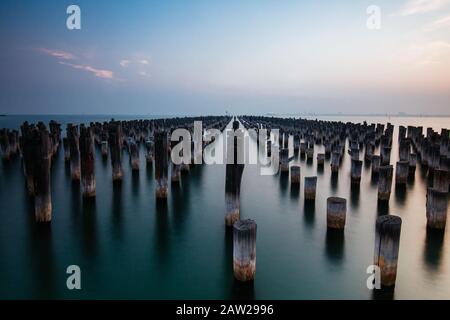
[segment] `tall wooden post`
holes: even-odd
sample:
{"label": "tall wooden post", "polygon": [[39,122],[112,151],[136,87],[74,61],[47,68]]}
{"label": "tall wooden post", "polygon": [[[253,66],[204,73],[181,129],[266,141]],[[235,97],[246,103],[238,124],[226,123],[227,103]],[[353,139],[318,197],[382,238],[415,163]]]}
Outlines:
{"label": "tall wooden post", "polygon": [[448,196],[447,191],[443,192],[435,189],[436,188],[428,188],[427,190],[426,207],[427,227],[433,229],[445,229],[447,215],[448,203]]}
{"label": "tall wooden post", "polygon": [[346,199],[337,197],[329,197],[327,200],[327,227],[333,229],[344,229],[346,220],[347,203]]}
{"label": "tall wooden post", "polygon": [[380,268],[381,274],[381,285],[387,287],[394,286],[396,279],[400,237],[401,227],[402,221],[400,217],[391,215],[385,215],[377,218],[376,225],[375,250],[374,251],[374,264]]}
{"label": "tall wooden post", "polygon": [[167,199],[168,195],[168,142],[167,131],[163,130],[155,132],[155,173],[156,187],[155,191],[157,199]]}
{"label": "tall wooden post", "polygon": [[247,220],[238,220],[233,225],[233,269],[235,278],[240,281],[250,281],[254,280],[256,269],[256,236],[257,226],[255,221],[249,219]]}
{"label": "tall wooden post", "polygon": [[387,201],[390,199],[392,184],[393,170],[393,166],[389,165],[390,166],[381,166],[379,169],[378,191],[378,199],[382,201]]}
{"label": "tall wooden post", "polygon": [[[243,155],[243,135],[241,131],[239,131],[239,122],[235,121],[233,123],[233,135],[231,135],[232,139],[227,135],[227,161],[226,168],[225,191],[225,203],[226,207],[225,216],[225,225],[231,227],[240,217],[240,189],[242,174],[244,169],[244,165],[242,159],[240,159]],[[233,159],[230,159],[230,150],[233,150]]]}
{"label": "tall wooden post", "polygon": [[91,128],[87,128],[82,123],[80,126],[80,133],[79,144],[81,160],[81,171],[82,193],[84,197],[95,197],[96,193],[95,167],[94,150],[94,141],[93,134]]}
{"label": "tall wooden post", "polygon": [[70,163],[71,177],[73,181],[79,181],[81,177],[80,159],[79,142],[79,138],[78,127],[68,123],[67,128],[67,136],[69,144],[70,150]]}
{"label": "tall wooden post", "polygon": [[112,170],[112,178],[113,182],[122,181],[123,173],[121,161],[122,157],[122,146],[123,142],[122,133],[122,125],[120,121],[111,121],[108,125],[108,136],[109,142],[108,140],[110,150]]}

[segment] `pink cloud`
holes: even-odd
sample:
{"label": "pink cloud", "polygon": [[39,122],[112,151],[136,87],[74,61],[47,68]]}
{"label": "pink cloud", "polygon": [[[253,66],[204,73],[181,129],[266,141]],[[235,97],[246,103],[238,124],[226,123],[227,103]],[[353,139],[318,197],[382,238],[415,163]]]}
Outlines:
{"label": "pink cloud", "polygon": [[74,64],[61,61],[59,63],[73,68],[76,69],[85,71],[93,73],[96,77],[106,79],[112,79],[114,78],[114,74],[112,71],[103,69],[98,69],[88,65]]}
{"label": "pink cloud", "polygon": [[63,51],[58,50],[54,50],[43,48],[41,48],[38,50],[49,55],[57,58],[58,59],[68,60],[72,60],[76,59],[76,56],[71,53]]}

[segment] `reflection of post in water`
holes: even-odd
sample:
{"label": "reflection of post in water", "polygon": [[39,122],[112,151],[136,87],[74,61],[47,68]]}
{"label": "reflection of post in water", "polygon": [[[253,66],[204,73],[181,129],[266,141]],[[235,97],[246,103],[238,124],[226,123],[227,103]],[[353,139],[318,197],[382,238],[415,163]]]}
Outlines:
{"label": "reflection of post in water", "polygon": [[305,198],[304,203],[304,220],[307,224],[312,225],[314,224],[315,216],[315,201],[306,200]]}
{"label": "reflection of post in water", "polygon": [[155,170],[156,188],[155,190],[157,199],[167,199],[168,195],[168,144],[167,131],[163,130],[155,132]]}
{"label": "reflection of post in water", "polygon": [[327,228],[326,235],[326,254],[330,261],[337,262],[343,259],[345,244],[345,235],[344,230]]}
{"label": "reflection of post in water", "polygon": [[[243,158],[243,131],[239,129],[239,121],[233,121],[233,134],[228,133],[227,140],[227,156],[225,190],[225,205],[226,203],[225,222],[226,226],[233,226],[234,222],[240,219],[240,189],[242,174],[244,169]],[[233,158],[231,158],[230,152],[232,152]]]}
{"label": "reflection of post in water", "polygon": [[442,252],[444,240],[445,232],[442,230],[438,230],[427,228],[426,233],[425,245],[424,250],[424,259],[427,266],[431,269],[437,271],[441,265],[442,261]]}
{"label": "reflection of post in water", "polygon": [[84,198],[83,201],[83,220],[82,218],[83,230],[82,234],[83,240],[83,253],[89,258],[95,258],[97,253],[97,228],[96,205],[96,200],[93,196],[89,198]]}
{"label": "reflection of post in water", "polygon": [[445,229],[447,215],[448,199],[448,193],[440,191],[434,188],[428,188],[427,191],[426,203],[426,207],[427,227],[433,229]]}

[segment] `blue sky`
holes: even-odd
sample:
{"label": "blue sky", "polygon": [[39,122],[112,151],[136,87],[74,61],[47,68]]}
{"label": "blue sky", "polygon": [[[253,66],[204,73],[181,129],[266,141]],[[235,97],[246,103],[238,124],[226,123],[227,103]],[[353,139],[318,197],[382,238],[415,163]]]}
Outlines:
{"label": "blue sky", "polygon": [[[253,0],[239,1],[33,1],[0,1],[0,69],[0,109],[0,113],[141,114],[222,114],[227,110],[233,113],[338,113],[394,113],[398,112],[444,114],[450,114],[450,0],[422,0],[322,1]],[[66,7],[76,3],[81,9],[81,30],[66,29]],[[381,10],[381,30],[369,30],[366,26],[368,5],[377,5]]]}

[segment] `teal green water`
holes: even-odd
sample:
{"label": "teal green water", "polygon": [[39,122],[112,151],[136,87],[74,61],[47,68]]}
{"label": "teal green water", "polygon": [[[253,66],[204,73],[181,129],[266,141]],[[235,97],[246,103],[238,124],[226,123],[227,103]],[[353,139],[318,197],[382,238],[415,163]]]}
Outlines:
{"label": "teal green water", "polygon": [[[294,160],[302,166],[302,177],[318,174],[318,191],[315,207],[305,207],[303,199],[303,182],[300,190],[291,188],[288,176],[260,176],[256,165],[246,166],[242,180],[241,203],[241,217],[255,219],[258,225],[256,278],[253,286],[243,287],[233,280],[231,235],[224,231],[224,209],[225,165],[199,166],[183,177],[180,188],[170,188],[167,205],[157,205],[155,201],[153,168],[146,168],[143,148],[141,152],[141,169],[138,175],[132,174],[126,151],[123,158],[124,180],[121,187],[112,187],[110,159],[104,162],[96,149],[97,198],[94,203],[83,203],[79,186],[71,183],[68,165],[64,164],[62,148],[52,168],[53,219],[50,226],[39,226],[34,221],[32,207],[27,198],[21,164],[18,158],[13,161],[0,163],[0,299],[47,298],[80,299],[218,299],[241,298],[270,299],[373,299],[373,292],[366,288],[366,267],[372,263],[375,220],[379,214],[396,214],[403,218],[397,283],[394,298],[399,299],[450,299],[450,251],[448,230],[442,237],[427,234],[425,211],[426,182],[420,166],[404,191],[394,187],[388,207],[377,207],[377,185],[371,178],[370,167],[364,166],[361,187],[353,190],[350,186],[350,160],[347,154],[337,180],[332,180],[328,162],[323,171],[317,171],[316,160],[311,165],[300,159]],[[347,223],[344,237],[337,238],[326,232],[326,198],[335,195],[348,199]],[[450,120],[446,118],[366,118],[370,122],[391,122],[396,125],[395,138],[399,124],[407,124],[450,128]],[[66,267],[73,264],[81,266],[82,290],[69,291],[66,287]],[[14,127],[24,120],[35,121],[36,117],[0,117],[0,127]],[[63,123],[91,121],[90,117],[60,116],[57,120]],[[394,145],[391,162],[396,161],[398,148]],[[338,118],[344,121],[364,121],[362,118]],[[94,121],[102,121],[111,118],[100,116]],[[323,150],[321,146],[316,146],[315,153]]]}

